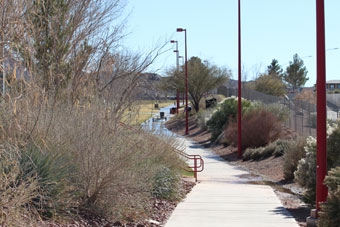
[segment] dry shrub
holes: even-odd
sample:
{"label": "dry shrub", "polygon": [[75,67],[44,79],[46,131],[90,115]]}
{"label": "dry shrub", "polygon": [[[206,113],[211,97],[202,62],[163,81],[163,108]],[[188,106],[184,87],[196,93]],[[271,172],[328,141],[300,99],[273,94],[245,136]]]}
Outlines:
{"label": "dry shrub", "polygon": [[[271,113],[264,110],[255,110],[248,113],[243,117],[242,122],[242,148],[244,149],[250,147],[259,147],[264,146],[273,141],[279,138],[282,129],[281,122]],[[238,127],[237,122],[231,122],[228,126],[225,131],[225,137],[229,144],[237,145],[238,141]]]}
{"label": "dry shrub", "polygon": [[0,144],[0,226],[29,226],[34,224],[34,221],[30,220],[29,217],[34,210],[29,204],[33,198],[37,196],[37,180],[34,176],[24,179],[21,178],[22,172],[20,168],[20,153],[18,147],[7,144],[5,146]]}
{"label": "dry shrub", "polygon": [[306,152],[304,148],[306,145],[306,139],[304,138],[298,138],[297,141],[290,141],[289,145],[289,149],[287,149],[283,157],[284,161],[283,166],[284,178],[287,180],[293,180],[294,178],[294,173],[297,169],[298,164],[300,160],[306,156]]}

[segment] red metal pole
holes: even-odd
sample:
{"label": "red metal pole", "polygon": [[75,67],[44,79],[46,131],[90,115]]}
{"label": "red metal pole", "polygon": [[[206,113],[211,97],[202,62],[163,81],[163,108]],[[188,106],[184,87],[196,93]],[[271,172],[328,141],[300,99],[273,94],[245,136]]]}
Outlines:
{"label": "red metal pole", "polygon": [[[176,41],[176,63],[177,71],[179,71],[179,54],[178,45],[178,41]],[[179,89],[177,88],[176,96],[177,100],[177,105],[176,112],[178,115],[179,111],[180,104],[179,101]]]}
{"label": "red metal pole", "polygon": [[194,160],[194,172],[195,182],[197,182],[197,158],[195,155]]}
{"label": "red metal pole", "polygon": [[242,0],[238,0],[238,157],[241,157],[242,155],[242,134],[241,121],[242,115],[241,110],[242,112],[241,99],[241,11],[240,9],[241,5],[240,1]]}
{"label": "red metal pole", "polygon": [[185,95],[186,101],[186,105],[185,103],[186,107],[185,106],[186,110],[186,130],[185,134],[188,134],[189,133],[188,124],[188,81],[187,76],[188,78],[187,61],[187,31],[188,30],[184,29],[185,35],[185,89],[186,97]]}
{"label": "red metal pole", "polygon": [[316,15],[317,37],[317,165],[316,200],[316,205],[317,211],[320,210],[320,202],[326,201],[328,192],[327,187],[323,183],[325,177],[327,172],[327,161],[326,140],[327,136],[326,127],[327,112],[326,111],[326,74],[325,51],[325,30],[324,7],[324,0],[316,0]]}

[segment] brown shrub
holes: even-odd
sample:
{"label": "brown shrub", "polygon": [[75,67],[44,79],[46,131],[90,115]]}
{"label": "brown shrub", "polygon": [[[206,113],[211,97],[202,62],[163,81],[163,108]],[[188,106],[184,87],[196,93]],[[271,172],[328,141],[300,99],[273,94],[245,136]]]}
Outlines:
{"label": "brown shrub", "polygon": [[305,158],[306,154],[306,152],[304,148],[306,145],[306,139],[304,138],[298,138],[297,141],[291,141],[289,144],[289,149],[287,149],[283,157],[284,161],[283,166],[284,178],[287,180],[293,180],[294,178],[294,173],[297,169],[298,163],[302,158]]}
{"label": "brown shrub", "polygon": [[[242,149],[250,147],[259,147],[264,146],[273,141],[279,138],[282,128],[280,121],[271,113],[264,110],[255,110],[248,113],[243,117],[242,124]],[[229,144],[234,145],[238,144],[238,132],[237,134],[238,129],[237,122],[231,122],[228,126],[225,131],[225,137]]]}

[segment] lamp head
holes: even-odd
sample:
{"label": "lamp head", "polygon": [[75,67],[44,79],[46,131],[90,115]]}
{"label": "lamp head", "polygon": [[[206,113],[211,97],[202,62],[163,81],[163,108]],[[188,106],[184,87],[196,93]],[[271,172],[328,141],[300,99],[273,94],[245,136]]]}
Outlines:
{"label": "lamp head", "polygon": [[176,43],[178,41],[172,40],[171,39],[170,43]]}
{"label": "lamp head", "polygon": [[177,28],[177,32],[182,32],[186,30],[182,28]]}

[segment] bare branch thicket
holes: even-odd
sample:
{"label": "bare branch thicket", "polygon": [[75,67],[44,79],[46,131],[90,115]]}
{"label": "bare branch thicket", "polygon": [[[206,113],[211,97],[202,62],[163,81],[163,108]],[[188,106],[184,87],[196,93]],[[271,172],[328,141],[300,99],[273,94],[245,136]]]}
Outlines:
{"label": "bare branch thicket", "polygon": [[57,1],[47,0],[40,1],[26,1],[24,17],[22,19],[25,26],[25,40],[18,40],[18,51],[35,80],[46,90],[59,90],[66,87],[71,88],[71,93],[73,101],[77,99],[77,90],[81,89],[81,85],[84,81],[89,70],[92,71],[90,65],[93,65],[108,53],[113,51],[117,46],[119,41],[124,35],[122,31],[125,21],[120,19],[124,6],[124,1],[114,0],[115,1],[82,0],[78,1],[74,0]]}

